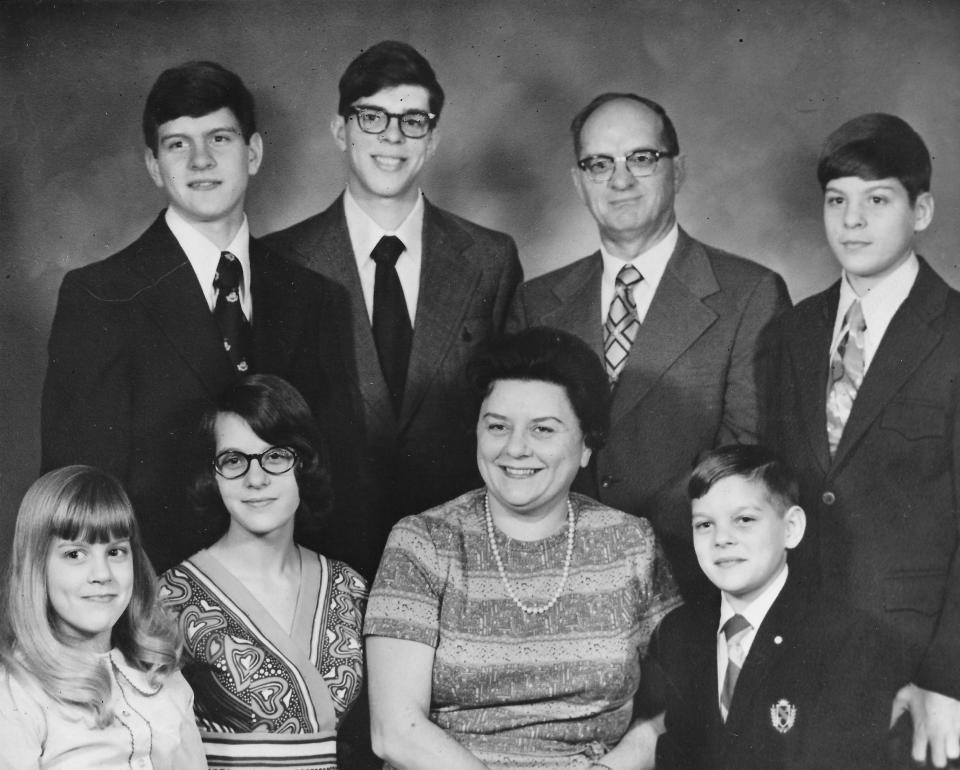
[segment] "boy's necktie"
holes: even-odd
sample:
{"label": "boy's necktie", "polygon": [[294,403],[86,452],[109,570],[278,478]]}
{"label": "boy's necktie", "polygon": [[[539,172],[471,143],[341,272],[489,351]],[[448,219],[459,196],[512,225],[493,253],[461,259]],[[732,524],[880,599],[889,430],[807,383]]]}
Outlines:
{"label": "boy's necktie", "polygon": [[830,363],[830,381],[827,399],[826,418],[830,456],[834,456],[865,372],[864,345],[864,336],[866,325],[860,301],[856,299],[847,312],[844,323],[845,330]]}
{"label": "boy's necktie", "polygon": [[228,251],[222,251],[213,283],[217,296],[214,312],[215,318],[221,332],[225,351],[238,372],[245,373],[249,370],[250,324],[244,315],[240,299],[240,288],[243,283],[243,268],[238,258]]}
{"label": "boy's necktie", "polygon": [[390,394],[395,414],[399,414],[402,403],[413,333],[403,291],[395,265],[405,246],[397,236],[383,236],[371,252],[371,258],[376,262],[373,309],[373,332],[379,360]]}
{"label": "boy's necktie", "polygon": [[735,613],[724,625],[723,630],[726,639],[728,660],[723,686],[720,697],[721,712],[725,722],[728,715],[738,677],[746,656],[741,645],[744,636],[752,627],[744,616]]}
{"label": "boy's necktie", "polygon": [[633,296],[633,287],[643,279],[639,271],[631,264],[626,264],[618,273],[615,284],[615,292],[604,327],[604,354],[606,371],[611,385],[615,385],[625,365],[631,347],[640,325],[636,306]]}

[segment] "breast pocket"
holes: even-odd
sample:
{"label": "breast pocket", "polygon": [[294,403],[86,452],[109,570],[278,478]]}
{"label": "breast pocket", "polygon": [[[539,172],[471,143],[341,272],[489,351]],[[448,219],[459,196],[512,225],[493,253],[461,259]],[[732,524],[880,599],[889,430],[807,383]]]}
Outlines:
{"label": "breast pocket", "polygon": [[892,401],[884,410],[881,419],[881,428],[895,432],[909,440],[944,437],[946,433],[946,413],[940,404],[911,400]]}

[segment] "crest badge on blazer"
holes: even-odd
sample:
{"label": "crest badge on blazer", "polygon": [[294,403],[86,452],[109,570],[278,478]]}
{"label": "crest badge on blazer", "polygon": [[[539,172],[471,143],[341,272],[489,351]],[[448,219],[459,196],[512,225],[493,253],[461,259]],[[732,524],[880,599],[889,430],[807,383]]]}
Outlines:
{"label": "crest badge on blazer", "polygon": [[773,726],[779,733],[784,734],[791,730],[795,723],[797,712],[796,706],[785,699],[781,699],[770,707],[770,712],[771,722]]}

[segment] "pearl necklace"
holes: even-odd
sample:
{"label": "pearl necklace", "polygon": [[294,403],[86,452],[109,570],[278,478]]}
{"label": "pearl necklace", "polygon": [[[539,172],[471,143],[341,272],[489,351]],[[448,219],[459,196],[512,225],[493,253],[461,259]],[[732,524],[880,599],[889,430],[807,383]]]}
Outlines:
{"label": "pearl necklace", "polygon": [[506,573],[496,541],[493,521],[489,505],[489,496],[487,493],[484,497],[484,510],[487,533],[499,575],[509,596],[516,605],[526,614],[539,615],[545,613],[554,606],[562,594],[569,576],[572,560],[575,532],[575,517],[573,505],[568,496],[567,502],[568,518],[568,530],[566,554],[562,577],[556,592],[547,604],[539,606],[530,606],[523,603],[516,594],[507,577]]}

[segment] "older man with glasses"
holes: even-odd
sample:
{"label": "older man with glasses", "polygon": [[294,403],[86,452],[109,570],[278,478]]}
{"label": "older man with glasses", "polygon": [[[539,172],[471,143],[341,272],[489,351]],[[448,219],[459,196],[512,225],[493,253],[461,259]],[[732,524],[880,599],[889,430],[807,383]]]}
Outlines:
{"label": "older man with glasses", "polygon": [[755,442],[758,434],[764,331],[771,319],[790,304],[781,276],[763,267],[696,241],[677,225],[674,202],[683,178],[683,159],[674,125],[661,105],[632,93],[604,93],[578,112],[571,125],[576,163],[572,169],[574,185],[598,225],[601,249],[593,254],[522,285],[511,311],[511,327],[549,325],[575,333],[588,342],[604,360],[612,391],[611,435],[578,480],[579,489],[608,505],[651,520],[663,542],[683,591],[690,599],[710,592],[693,558],[685,481],[700,452],[723,444]]}
{"label": "older man with glasses", "polygon": [[433,206],[420,191],[420,174],[437,149],[444,94],[428,61],[406,42],[381,41],[350,62],[339,83],[340,101],[330,127],[336,144],[344,154],[348,170],[347,190],[325,211],[265,239],[282,253],[342,285],[351,307],[342,329],[342,343],[353,363],[343,374],[353,385],[360,406],[354,446],[331,446],[335,471],[352,475],[334,486],[341,496],[348,490],[349,500],[340,500],[323,552],[346,561],[371,580],[392,525],[404,515],[418,513],[480,485],[474,445],[475,402],[464,375],[465,364],[480,343],[502,330],[511,298],[522,276],[515,243],[509,236],[479,226]]}

